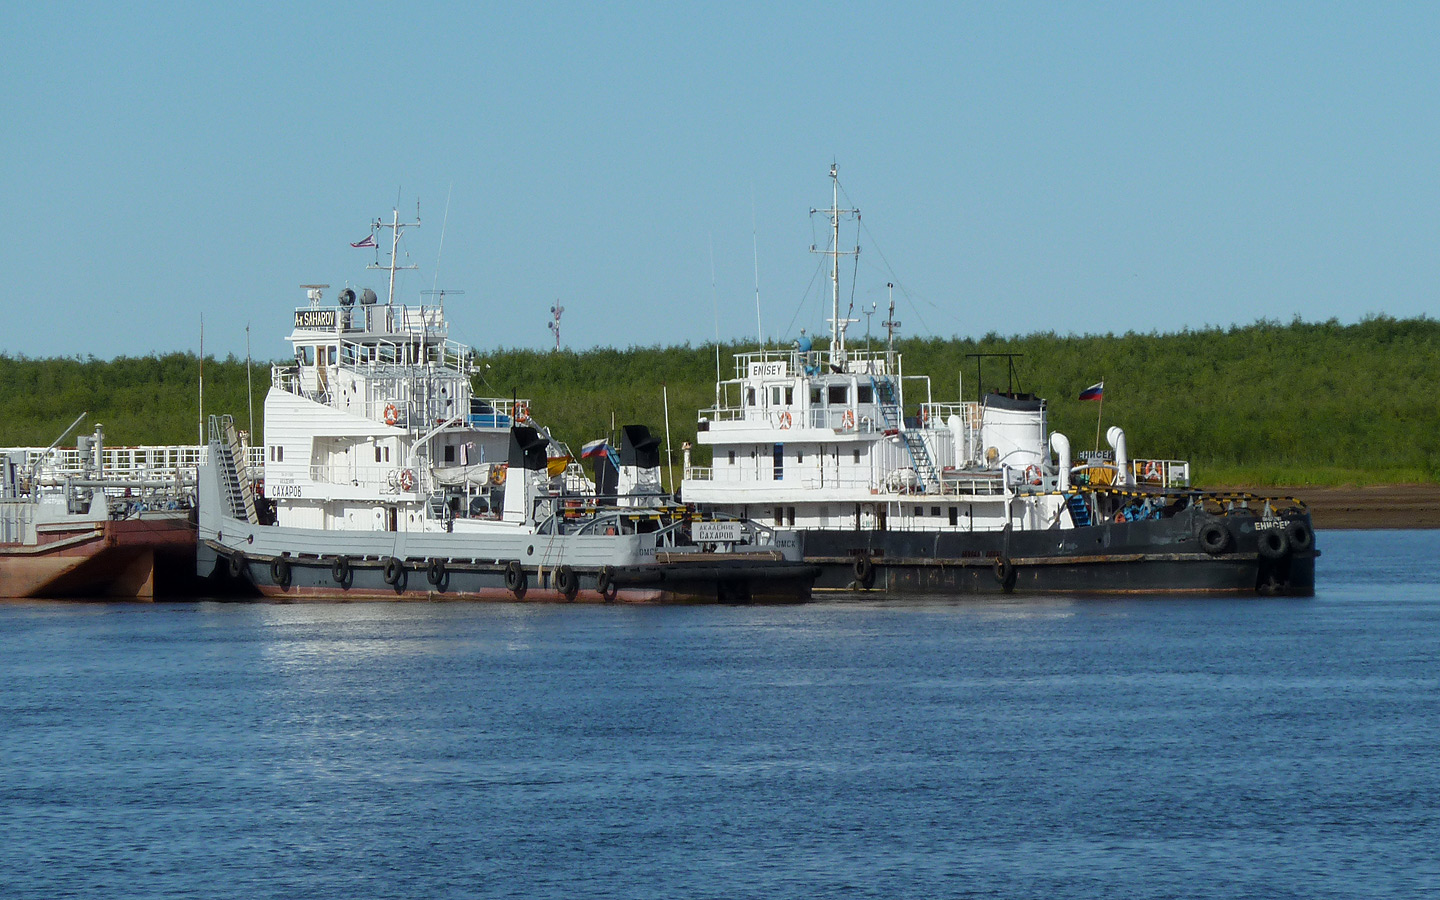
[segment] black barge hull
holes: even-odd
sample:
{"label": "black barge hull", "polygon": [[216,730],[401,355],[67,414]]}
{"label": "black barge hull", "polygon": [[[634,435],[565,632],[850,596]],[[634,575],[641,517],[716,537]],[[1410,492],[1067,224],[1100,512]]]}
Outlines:
{"label": "black barge hull", "polygon": [[804,560],[820,567],[816,591],[870,591],[889,594],[1243,594],[1309,596],[1314,594],[1315,542],[1309,514],[1297,511],[1271,519],[1232,515],[1216,516],[1195,507],[1167,519],[1098,524],[1062,530],[973,532],[801,531]]}

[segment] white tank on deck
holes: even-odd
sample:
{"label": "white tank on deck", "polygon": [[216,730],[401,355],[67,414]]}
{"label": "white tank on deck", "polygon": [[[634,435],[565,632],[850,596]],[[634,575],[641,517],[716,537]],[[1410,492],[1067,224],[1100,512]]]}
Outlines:
{"label": "white tank on deck", "polygon": [[1022,469],[1030,465],[1041,466],[1048,462],[1045,404],[1043,400],[1030,398],[1015,398],[993,393],[985,396],[982,422],[981,437],[985,459],[989,462],[992,448],[996,451],[993,465]]}

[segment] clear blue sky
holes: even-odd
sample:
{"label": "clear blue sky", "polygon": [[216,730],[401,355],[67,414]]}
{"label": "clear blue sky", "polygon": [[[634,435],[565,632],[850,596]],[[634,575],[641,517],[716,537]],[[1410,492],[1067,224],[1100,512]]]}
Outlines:
{"label": "clear blue sky", "polygon": [[906,335],[1159,330],[1274,319],[1434,314],[1440,270],[1440,7],[1433,4],[902,4],[762,3],[453,4],[76,4],[7,2],[0,13],[0,239],[8,274],[0,352],[33,356],[194,351],[203,312],[207,352],[243,354],[248,322],[256,357],[277,357],[303,282],[384,286],[354,242],[395,205],[425,222],[405,243],[420,270],[402,281],[405,300],[434,285],[466,293],[451,300],[452,336],[481,348],[549,345],[548,305],[562,301],[566,346],[704,343],[722,337],[755,338],[755,259],[767,338],[824,329],[825,298],[809,246],[824,230],[808,209],[828,205],[830,161],[865,222],[855,298],[885,305],[885,282],[893,279]]}

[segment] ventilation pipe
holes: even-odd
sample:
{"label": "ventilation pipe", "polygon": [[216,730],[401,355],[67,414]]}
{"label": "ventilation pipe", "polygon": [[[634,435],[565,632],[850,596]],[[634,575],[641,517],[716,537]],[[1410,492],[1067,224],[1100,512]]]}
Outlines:
{"label": "ventilation pipe", "polygon": [[1058,477],[1057,489],[1063,493],[1070,489],[1070,483],[1072,460],[1070,443],[1067,436],[1059,432],[1052,432],[1049,441],[1050,448],[1057,455]]}
{"label": "ventilation pipe", "polygon": [[1123,486],[1129,486],[1134,482],[1131,474],[1125,436],[1123,430],[1118,426],[1111,426],[1106,433],[1107,440],[1115,451],[1115,462],[1117,469],[1116,483]]}

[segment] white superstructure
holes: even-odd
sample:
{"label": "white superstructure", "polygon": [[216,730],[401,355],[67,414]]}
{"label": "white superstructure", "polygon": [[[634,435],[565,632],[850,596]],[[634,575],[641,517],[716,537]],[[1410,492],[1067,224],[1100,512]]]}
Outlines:
{"label": "white superstructure", "polygon": [[[859,251],[839,251],[841,219],[859,211],[840,209],[837,172],[830,168],[836,191],[829,216],[832,235],[831,254],[832,311],[829,349],[818,349],[804,336],[791,348],[736,354],[734,376],[717,384],[715,406],[700,413],[697,442],[711,450],[711,466],[693,465],[687,452],[681,492],[685,501],[801,530],[977,531],[1060,528],[1089,523],[1085,511],[1067,501],[1073,471],[1067,439],[1049,433],[1045,401],[1022,393],[992,393],[975,402],[935,402],[929,376],[906,374],[901,353],[894,352],[895,315],[892,299],[884,351],[857,350],[846,344],[847,319],[840,311],[839,257]],[[1188,464],[1180,461],[1122,460],[1080,467],[1075,474],[1088,483],[1123,486],[1140,482],[1162,486],[1188,485]],[[1123,434],[1112,428],[1111,440],[1123,447]]]}

